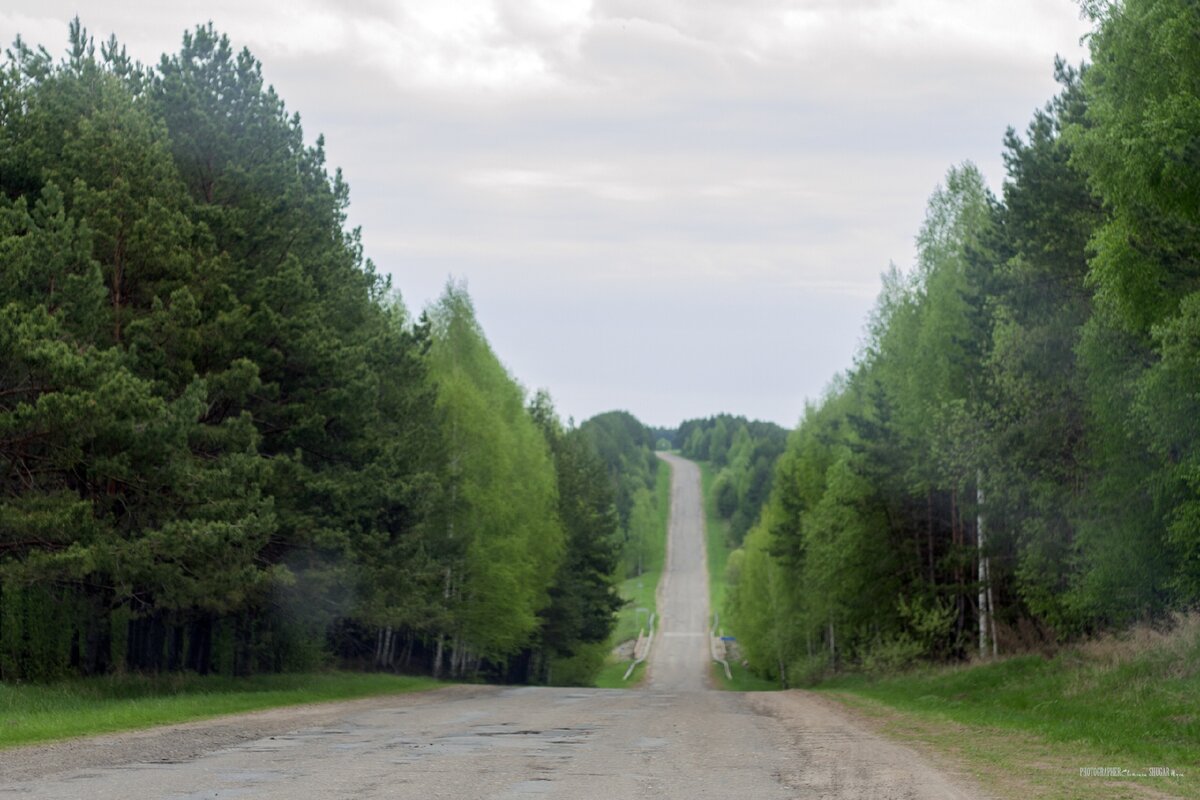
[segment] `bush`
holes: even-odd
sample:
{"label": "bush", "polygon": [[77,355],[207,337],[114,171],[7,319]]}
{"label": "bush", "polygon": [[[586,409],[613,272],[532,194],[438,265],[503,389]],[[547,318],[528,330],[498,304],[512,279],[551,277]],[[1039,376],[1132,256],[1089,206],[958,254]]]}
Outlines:
{"label": "bush", "polygon": [[873,675],[882,675],[904,670],[914,665],[921,657],[924,652],[924,646],[906,633],[901,634],[884,639],[872,646],[863,657],[862,666],[864,671]]}

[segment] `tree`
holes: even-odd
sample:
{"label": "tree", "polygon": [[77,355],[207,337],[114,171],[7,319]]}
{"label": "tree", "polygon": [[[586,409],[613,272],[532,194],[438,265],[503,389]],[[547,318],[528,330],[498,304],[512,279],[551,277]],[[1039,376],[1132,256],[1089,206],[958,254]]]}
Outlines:
{"label": "tree", "polygon": [[493,354],[478,325],[470,300],[463,288],[450,283],[440,300],[428,311],[432,327],[430,370],[438,389],[438,403],[447,433],[447,503],[444,538],[462,542],[459,559],[446,566],[444,593],[448,603],[450,627],[438,638],[450,637],[450,674],[461,675],[474,670],[478,659],[501,661],[519,652],[539,624],[537,614],[547,605],[549,587],[563,556],[564,534],[557,513],[555,474],[546,440],[526,411],[523,393]]}
{"label": "tree", "polygon": [[549,604],[539,612],[540,625],[533,651],[529,656],[529,669],[540,682],[590,683],[607,655],[606,643],[615,622],[614,614],[621,603],[614,584],[620,556],[619,523],[604,464],[578,429],[563,430],[547,393],[538,392],[530,406],[531,415],[547,440],[555,465],[559,516],[565,535],[565,552],[548,592]]}

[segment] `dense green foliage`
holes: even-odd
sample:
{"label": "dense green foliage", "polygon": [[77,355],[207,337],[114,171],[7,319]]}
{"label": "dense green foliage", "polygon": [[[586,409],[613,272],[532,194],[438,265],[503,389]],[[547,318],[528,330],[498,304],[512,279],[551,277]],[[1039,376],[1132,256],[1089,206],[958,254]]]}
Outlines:
{"label": "dense green foliage", "polygon": [[605,464],[616,499],[616,505],[623,536],[623,577],[641,576],[653,559],[654,543],[657,539],[657,521],[659,514],[655,494],[656,479],[661,467],[655,454],[655,435],[632,415],[623,411],[601,413],[580,424],[580,433],[589,441]]}
{"label": "dense green foliage", "polygon": [[[731,543],[729,520],[722,518],[717,510],[714,489],[715,477],[712,465],[700,461],[705,524],[706,555],[709,584],[709,606],[715,631],[718,635],[736,640],[737,632],[732,627],[727,605],[728,560],[735,548]],[[730,642],[726,653],[729,670],[727,675],[724,666],[714,661],[712,672],[715,685],[727,689],[739,691],[770,690],[778,688],[778,684],[753,673],[738,655],[737,644]]]}
{"label": "dense green foliage", "polygon": [[328,663],[548,681],[552,664],[606,641],[612,623],[620,544],[613,492],[591,437],[563,429],[544,397],[528,409],[524,392],[491,352],[464,291],[455,285],[416,322],[363,255],[358,232],[345,228],[349,189],[325,168],[322,140],[306,146],[299,120],[263,82],[259,63],[205,26],[185,35],[181,50],[150,69],[131,62],[113,40],[97,51],[77,22],[65,61],[16,41],[0,73],[0,679],[27,680],[139,670],[238,674],[309,668]]}
{"label": "dense green foliage", "polygon": [[735,623],[744,651],[759,671],[782,680],[848,663],[881,670],[918,659],[962,658],[974,652],[1014,651],[1189,606],[1200,600],[1200,172],[1200,48],[1195,47],[1200,9],[1181,0],[1128,0],[1097,11],[1091,65],[1079,70],[1057,64],[1061,93],[1035,116],[1023,138],[1010,130],[1005,140],[1007,176],[1001,197],[994,197],[973,165],[955,167],[931,198],[912,271],[889,270],[858,360],[805,415],[778,467],[771,499],[730,566]]}
{"label": "dense green foliage", "polygon": [[722,413],[716,417],[684,421],[671,435],[672,440],[684,456],[709,463],[716,472],[712,488],[719,517],[728,522],[728,540],[732,546],[740,545],[746,533],[756,521],[760,511],[770,495],[776,462],[786,447],[787,431],[774,423],[749,420]]}
{"label": "dense green foliage", "polygon": [[[651,621],[651,617],[657,613],[657,596],[665,565],[671,493],[672,471],[668,464],[661,464],[657,471],[654,491],[645,505],[647,516],[638,538],[628,540],[627,547],[636,542],[639,570],[633,570],[617,585],[621,602],[615,626],[610,634],[607,663],[597,676],[595,685],[602,688],[621,688],[635,685],[643,674],[643,665],[638,667],[627,681],[624,677],[632,657],[632,643]],[[626,566],[635,564],[632,552],[626,552]],[[616,650],[621,645],[627,646],[626,654]]]}
{"label": "dense green foliage", "polygon": [[654,454],[654,438],[650,431],[631,414],[624,411],[614,411],[600,414],[585,421],[580,426],[580,431],[586,437],[605,464],[616,495],[617,509],[623,525],[628,526],[638,491],[653,489],[659,463]]}

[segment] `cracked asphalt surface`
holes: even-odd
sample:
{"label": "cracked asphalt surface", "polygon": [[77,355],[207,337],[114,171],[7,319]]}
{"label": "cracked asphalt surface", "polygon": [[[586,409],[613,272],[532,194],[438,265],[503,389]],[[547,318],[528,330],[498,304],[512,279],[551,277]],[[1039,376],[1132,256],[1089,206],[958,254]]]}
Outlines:
{"label": "cracked asphalt surface", "polygon": [[460,686],[419,694],[275,710],[182,725],[0,752],[0,798],[115,800],[138,798],[201,800],[232,798],[486,798],[500,800],[537,796],[591,800],[626,798],[939,798],[983,797],[963,776],[937,769],[915,752],[869,733],[827,700],[804,692],[742,694],[719,691],[710,686],[707,584],[699,471],[690,461],[664,455],[673,466],[668,561],[660,591],[661,628],[650,655],[647,681],[637,690]]}

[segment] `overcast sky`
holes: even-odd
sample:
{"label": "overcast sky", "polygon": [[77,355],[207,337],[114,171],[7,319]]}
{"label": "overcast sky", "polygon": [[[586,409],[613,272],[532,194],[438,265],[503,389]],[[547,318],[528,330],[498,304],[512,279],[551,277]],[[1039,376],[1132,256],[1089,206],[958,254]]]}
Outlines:
{"label": "overcast sky", "polygon": [[1054,94],[1053,57],[1081,61],[1086,27],[1073,0],[314,0],[171,2],[159,0],[7,0],[0,9],[0,39],[7,44],[16,35],[63,53],[68,20],[77,13],[97,40],[114,33],[136,59],[149,62],[178,47],[184,29],[208,21],[263,61],[265,76],[303,121],[308,140],[325,133],[330,164],[342,167],[351,189],[351,224],[362,225],[367,252],[415,312],[437,296],[449,276],[465,279],[493,348],[524,386],[549,389],[561,413],[578,419],[621,407],[658,426],[725,411],[793,426],[835,373],[850,366],[887,263],[908,267],[927,198],[950,165],[972,159],[998,191],[1002,181],[1001,140],[1007,125],[1023,131],[1033,111]]}

